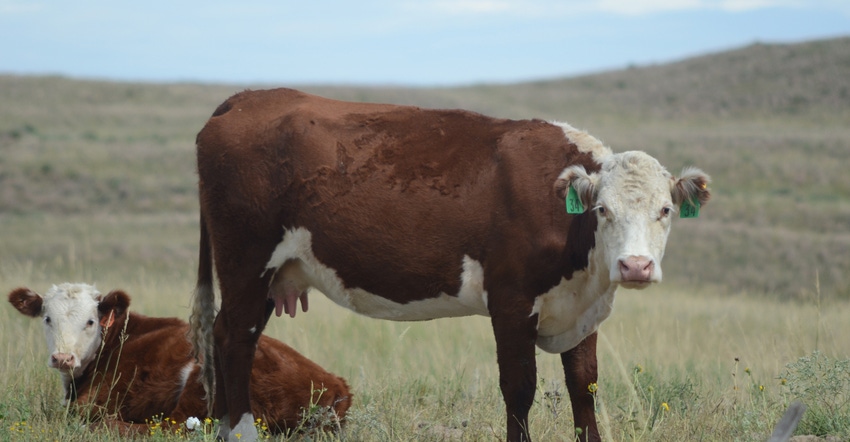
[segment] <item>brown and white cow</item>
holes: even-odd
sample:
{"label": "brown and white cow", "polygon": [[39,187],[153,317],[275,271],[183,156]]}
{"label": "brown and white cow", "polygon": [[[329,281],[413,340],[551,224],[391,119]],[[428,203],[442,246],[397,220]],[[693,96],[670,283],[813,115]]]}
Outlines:
{"label": "brown and white cow", "polygon": [[[214,334],[216,417],[222,418],[221,437],[252,436],[249,385],[253,346],[265,324],[264,307],[271,298],[278,308],[294,316],[298,298],[306,311],[306,290],[314,287],[340,305],[367,316],[402,321],[466,315],[489,315],[495,335],[501,387],[507,410],[507,440],[529,440],[527,414],[534,400],[536,377],[535,346],[561,355],[580,439],[599,440],[589,385],[597,381],[596,330],[610,314],[617,286],[640,288],[661,280],[661,262],[673,216],[684,202],[704,204],[709,200],[708,176],[697,169],[687,169],[676,179],[653,158],[643,152],[614,153],[595,138],[564,123],[496,119],[461,110],[432,110],[394,105],[341,102],[286,89],[237,93],[218,107],[196,138],[201,215],[200,260],[192,322],[196,351],[214,352],[210,333]],[[565,212],[565,198],[572,188],[587,210],[574,216]],[[221,291],[221,309],[214,321],[213,257]]]}
{"label": "brown and white cow", "polygon": [[[104,296],[92,285],[64,283],[52,287],[42,296],[27,288],[19,288],[10,292],[8,300],[18,311],[28,316],[42,318],[50,354],[48,364],[62,373],[66,403],[70,401],[86,417],[115,428],[123,433],[146,431],[150,428],[144,423],[163,416],[182,424],[189,417],[205,418],[207,407],[199,377],[200,366],[192,356],[191,344],[187,338],[188,324],[176,318],[152,318],[128,311],[130,297],[118,289]],[[298,427],[304,411],[316,405],[328,407],[337,418],[343,418],[351,402],[351,394],[344,380],[326,371],[285,344],[264,336],[258,340],[250,386],[252,394],[251,411],[266,422],[271,432],[279,432]]]}

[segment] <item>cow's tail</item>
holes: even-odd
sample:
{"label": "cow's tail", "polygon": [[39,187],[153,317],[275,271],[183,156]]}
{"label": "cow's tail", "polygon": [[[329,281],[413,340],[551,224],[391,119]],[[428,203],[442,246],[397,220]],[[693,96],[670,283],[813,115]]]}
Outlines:
{"label": "cow's tail", "polygon": [[212,251],[207,226],[202,212],[200,219],[199,261],[198,277],[193,297],[192,311],[189,320],[190,324],[189,337],[193,346],[193,353],[196,360],[201,363],[201,381],[205,390],[208,416],[212,416],[212,409],[215,387],[214,349],[213,328],[216,312],[213,282]]}

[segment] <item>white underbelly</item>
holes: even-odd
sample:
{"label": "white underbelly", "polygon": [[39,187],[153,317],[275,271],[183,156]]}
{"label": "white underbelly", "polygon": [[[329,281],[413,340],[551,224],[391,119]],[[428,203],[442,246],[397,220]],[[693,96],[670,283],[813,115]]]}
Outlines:
{"label": "white underbelly", "polygon": [[[288,261],[295,260],[298,264],[298,271],[292,273],[300,279],[295,285],[315,288],[336,303],[353,311],[370,317],[402,321],[425,320],[446,317],[477,315],[488,315],[487,304],[487,293],[483,287],[483,269],[478,262],[466,256],[462,262],[461,287],[458,293],[453,296],[442,292],[438,297],[404,303],[398,303],[359,288],[346,288],[334,269],[324,265],[316,258],[312,250],[311,233],[302,227],[286,231],[282,241],[277,246],[266,266],[267,271],[277,272]],[[272,278],[273,284],[277,278]]]}
{"label": "white underbelly", "polygon": [[356,312],[374,318],[402,321],[410,321],[427,320],[439,318],[478,315],[487,315],[486,307],[477,307],[464,303],[456,297],[441,293],[439,297],[409,302],[404,304],[398,303],[360,289],[352,289],[341,292],[322,293],[338,304]]}

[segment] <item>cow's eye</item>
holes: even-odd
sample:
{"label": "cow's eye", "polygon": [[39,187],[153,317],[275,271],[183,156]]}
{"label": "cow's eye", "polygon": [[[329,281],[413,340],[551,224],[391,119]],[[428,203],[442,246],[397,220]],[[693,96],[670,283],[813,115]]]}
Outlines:
{"label": "cow's eye", "polygon": [[86,324],[86,327],[90,327],[94,325],[95,321],[93,319],[89,319]]}
{"label": "cow's eye", "polygon": [[672,209],[669,207],[664,207],[661,211],[661,217],[659,218],[664,218],[669,216],[672,212]]}
{"label": "cow's eye", "polygon": [[605,207],[603,206],[598,206],[596,209],[598,214],[601,216],[605,216],[607,212]]}
{"label": "cow's eye", "polygon": [[49,316],[45,316],[44,319],[45,324],[50,325],[51,323],[51,318]]}

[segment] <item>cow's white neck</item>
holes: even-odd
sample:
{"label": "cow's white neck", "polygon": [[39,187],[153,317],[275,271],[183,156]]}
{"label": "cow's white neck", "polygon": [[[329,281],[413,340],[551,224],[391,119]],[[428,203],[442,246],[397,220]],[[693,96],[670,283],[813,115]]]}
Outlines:
{"label": "cow's white neck", "polygon": [[601,323],[611,314],[617,285],[610,281],[608,267],[601,250],[594,247],[589,251],[587,268],[573,273],[570,279],[562,278],[561,282],[546,293],[537,298],[532,314],[538,313],[538,335],[537,346],[546,352],[561,353],[573,348],[589,335],[596,331]]}

